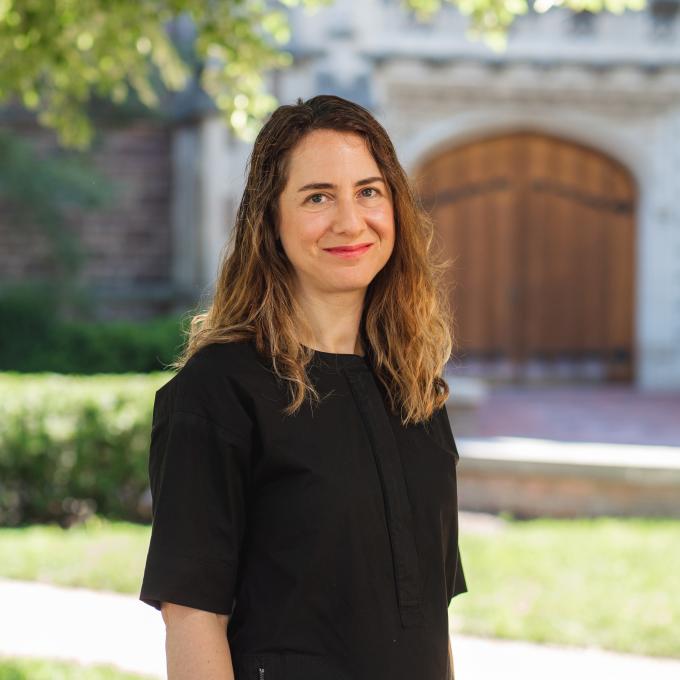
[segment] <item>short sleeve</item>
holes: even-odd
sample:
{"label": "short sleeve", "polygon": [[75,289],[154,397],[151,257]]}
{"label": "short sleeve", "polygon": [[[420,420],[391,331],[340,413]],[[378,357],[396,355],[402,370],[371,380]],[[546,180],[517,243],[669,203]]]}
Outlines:
{"label": "short sleeve", "polygon": [[196,401],[196,412],[181,410],[194,405],[186,397],[175,399],[176,385],[166,385],[157,392],[154,407],[149,462],[149,476],[152,499],[152,529],[139,599],[160,610],[162,601],[166,601],[220,614],[231,614],[236,591],[239,562],[247,521],[246,512],[248,501],[250,439],[239,412],[226,423],[219,423],[204,414]]}
{"label": "short sleeve", "polygon": [[[468,591],[459,544],[457,544],[455,555],[451,556],[454,564],[447,564],[447,574],[452,574],[452,576],[447,578],[447,592],[448,604],[457,595]],[[437,420],[439,428],[439,435],[448,448],[453,451],[455,458],[455,463],[457,466],[460,458],[455,439],[452,429],[447,409],[443,405],[437,414]]]}
{"label": "short sleeve", "polygon": [[445,404],[436,411],[432,420],[434,426],[440,443],[446,448],[452,451],[455,459],[455,464],[458,465],[460,457],[455,440],[452,429],[447,408]]}
{"label": "short sleeve", "polygon": [[460,546],[457,546],[457,550],[456,563],[454,569],[454,575],[447,592],[448,603],[450,604],[451,600],[457,595],[468,591],[461,558],[460,550]]}

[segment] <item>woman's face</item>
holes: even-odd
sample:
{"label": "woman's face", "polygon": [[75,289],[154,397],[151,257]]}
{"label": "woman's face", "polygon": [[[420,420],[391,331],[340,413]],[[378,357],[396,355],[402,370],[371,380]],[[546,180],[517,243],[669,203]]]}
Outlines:
{"label": "woman's face", "polygon": [[[306,135],[291,151],[287,184],[279,199],[280,222],[278,231],[284,251],[295,269],[303,294],[313,295],[352,291],[365,292],[366,287],[387,262],[393,250],[395,234],[392,197],[379,169],[362,137],[354,133],[343,133],[331,130],[314,130]],[[354,252],[330,249],[365,246]]]}

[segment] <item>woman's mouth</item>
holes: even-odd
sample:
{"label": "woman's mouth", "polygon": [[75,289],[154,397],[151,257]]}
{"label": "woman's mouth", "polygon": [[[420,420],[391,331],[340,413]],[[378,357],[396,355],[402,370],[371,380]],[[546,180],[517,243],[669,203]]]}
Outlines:
{"label": "woman's mouth", "polygon": [[371,243],[363,243],[352,246],[341,246],[333,248],[325,248],[324,250],[329,253],[336,256],[346,258],[354,258],[359,257],[370,249],[373,244]]}

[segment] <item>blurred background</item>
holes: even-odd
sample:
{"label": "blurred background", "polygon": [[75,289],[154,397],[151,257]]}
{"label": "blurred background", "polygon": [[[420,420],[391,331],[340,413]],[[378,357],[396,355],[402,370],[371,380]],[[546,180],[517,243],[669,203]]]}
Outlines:
{"label": "blurred background", "polygon": [[164,678],[164,628],[160,614],[137,600],[151,530],[147,468],[153,394],[168,378],[190,316],[207,303],[243,188],[247,158],[262,120],[277,106],[323,93],[343,96],[369,108],[385,127],[436,226],[437,243],[450,262],[446,280],[454,313],[454,353],[447,369],[450,419],[460,454],[458,477],[461,551],[469,591],[453,600],[448,611],[457,679],[514,678],[680,678],[680,207],[680,1],[657,1],[385,0],[306,2],[272,0],[65,2],[0,0],[0,680]]}

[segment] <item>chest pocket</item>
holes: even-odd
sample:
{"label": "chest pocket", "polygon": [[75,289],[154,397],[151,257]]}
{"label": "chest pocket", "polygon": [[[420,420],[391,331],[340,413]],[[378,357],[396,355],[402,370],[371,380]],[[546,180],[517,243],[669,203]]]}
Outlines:
{"label": "chest pocket", "polygon": [[265,653],[248,653],[241,655],[235,665],[235,680],[352,680],[349,674],[335,665],[330,658],[325,656],[287,652],[267,652]]}

